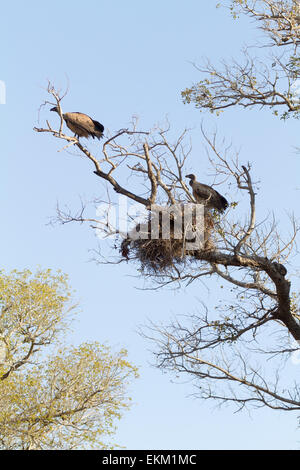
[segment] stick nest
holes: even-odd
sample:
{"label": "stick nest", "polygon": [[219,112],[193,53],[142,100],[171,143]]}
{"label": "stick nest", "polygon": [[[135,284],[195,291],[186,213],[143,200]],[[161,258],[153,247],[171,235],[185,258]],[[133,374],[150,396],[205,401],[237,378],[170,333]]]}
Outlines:
{"label": "stick nest", "polygon": [[[195,237],[191,238],[191,231],[188,239],[184,237],[185,232],[182,222],[181,238],[174,229],[176,215],[170,214],[169,231],[168,238],[163,237],[162,222],[162,208],[158,219],[150,212],[148,221],[142,224],[137,224],[134,231],[132,231],[128,234],[127,238],[122,241],[120,249],[122,256],[128,260],[133,259],[138,260],[141,266],[142,271],[151,274],[166,272],[189,260],[201,259],[201,253],[213,250],[215,246],[212,238],[212,234],[214,230],[214,219],[212,214],[207,209],[201,219],[200,225],[194,214],[192,215],[189,229],[193,232],[203,230],[203,239],[198,249],[188,249],[187,244],[195,241]],[[154,226],[158,227],[158,231],[155,238],[151,237],[151,227]]]}

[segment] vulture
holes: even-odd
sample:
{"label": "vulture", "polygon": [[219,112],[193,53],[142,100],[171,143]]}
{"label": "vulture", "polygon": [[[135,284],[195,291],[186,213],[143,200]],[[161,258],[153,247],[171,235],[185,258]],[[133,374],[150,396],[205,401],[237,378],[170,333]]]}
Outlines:
{"label": "vulture", "polygon": [[212,208],[220,212],[224,212],[227,208],[228,204],[227,200],[214,189],[208,185],[200,183],[196,181],[196,177],[193,173],[185,176],[190,179],[189,183],[192,188],[193,195],[196,200],[198,204],[204,204],[208,208]]}
{"label": "vulture", "polygon": [[[77,138],[81,137],[85,137],[87,138],[91,137],[94,139],[95,137],[99,139],[103,137],[104,126],[99,122],[94,120],[87,115],[79,112],[69,112],[63,114],[63,118],[66,123],[67,127],[73,132]],[[58,107],[54,107],[49,111],[53,111],[59,113]]]}

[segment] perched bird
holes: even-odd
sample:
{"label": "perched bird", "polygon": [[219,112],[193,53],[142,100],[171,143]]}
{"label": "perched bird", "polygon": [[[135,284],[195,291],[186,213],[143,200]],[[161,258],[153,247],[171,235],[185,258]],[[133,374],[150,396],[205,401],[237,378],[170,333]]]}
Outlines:
{"label": "perched bird", "polygon": [[[77,138],[81,137],[85,137],[87,138],[91,137],[94,139],[95,137],[99,139],[103,137],[104,127],[102,124],[94,120],[87,115],[79,112],[69,112],[63,114],[63,118],[66,123],[67,127],[73,132]],[[49,111],[53,111],[59,113],[58,107],[54,107]]]}
{"label": "perched bird", "polygon": [[205,205],[207,208],[211,208],[215,209],[220,212],[222,212],[226,210],[228,206],[227,200],[214,189],[207,185],[200,183],[196,181],[196,177],[193,173],[185,176],[190,179],[189,183],[193,191],[193,195],[197,202],[197,203]]}

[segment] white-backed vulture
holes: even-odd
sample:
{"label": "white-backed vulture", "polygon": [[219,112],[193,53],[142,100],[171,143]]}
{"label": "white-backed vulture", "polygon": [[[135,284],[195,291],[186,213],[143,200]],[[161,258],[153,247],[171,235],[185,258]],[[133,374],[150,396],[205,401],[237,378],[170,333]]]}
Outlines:
{"label": "white-backed vulture", "polygon": [[[79,112],[69,112],[63,114],[63,118],[66,123],[67,127],[73,132],[77,138],[81,137],[85,137],[87,138],[91,137],[94,139],[95,137],[99,139],[103,137],[104,127],[102,124],[94,120],[87,115]],[[58,107],[54,107],[49,111],[53,111],[59,113]]]}
{"label": "white-backed vulture", "polygon": [[205,205],[207,208],[211,208],[215,209],[220,212],[224,212],[227,208],[228,204],[227,200],[214,189],[208,185],[200,183],[196,181],[196,177],[193,173],[185,176],[191,179],[189,183],[192,188],[194,197],[197,203]]}

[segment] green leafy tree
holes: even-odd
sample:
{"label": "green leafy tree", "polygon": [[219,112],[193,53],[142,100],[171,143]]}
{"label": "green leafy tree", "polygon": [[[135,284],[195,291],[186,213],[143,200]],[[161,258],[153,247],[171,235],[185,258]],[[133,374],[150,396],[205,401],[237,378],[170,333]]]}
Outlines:
{"label": "green leafy tree", "polygon": [[[70,314],[75,306],[69,306],[71,294],[66,276],[60,273],[54,274],[49,270],[39,271],[34,275],[28,270],[20,272],[14,271],[8,274],[0,272],[0,445],[1,449],[75,449],[87,447],[107,448],[107,438],[112,435],[115,429],[115,420],[120,418],[123,410],[129,407],[130,401],[126,394],[126,389],[130,380],[137,375],[136,369],[127,361],[125,349],[114,353],[107,347],[95,342],[82,344],[77,347],[64,347],[61,339],[70,324],[71,319]],[[48,348],[51,348],[51,354],[46,354]]]}

